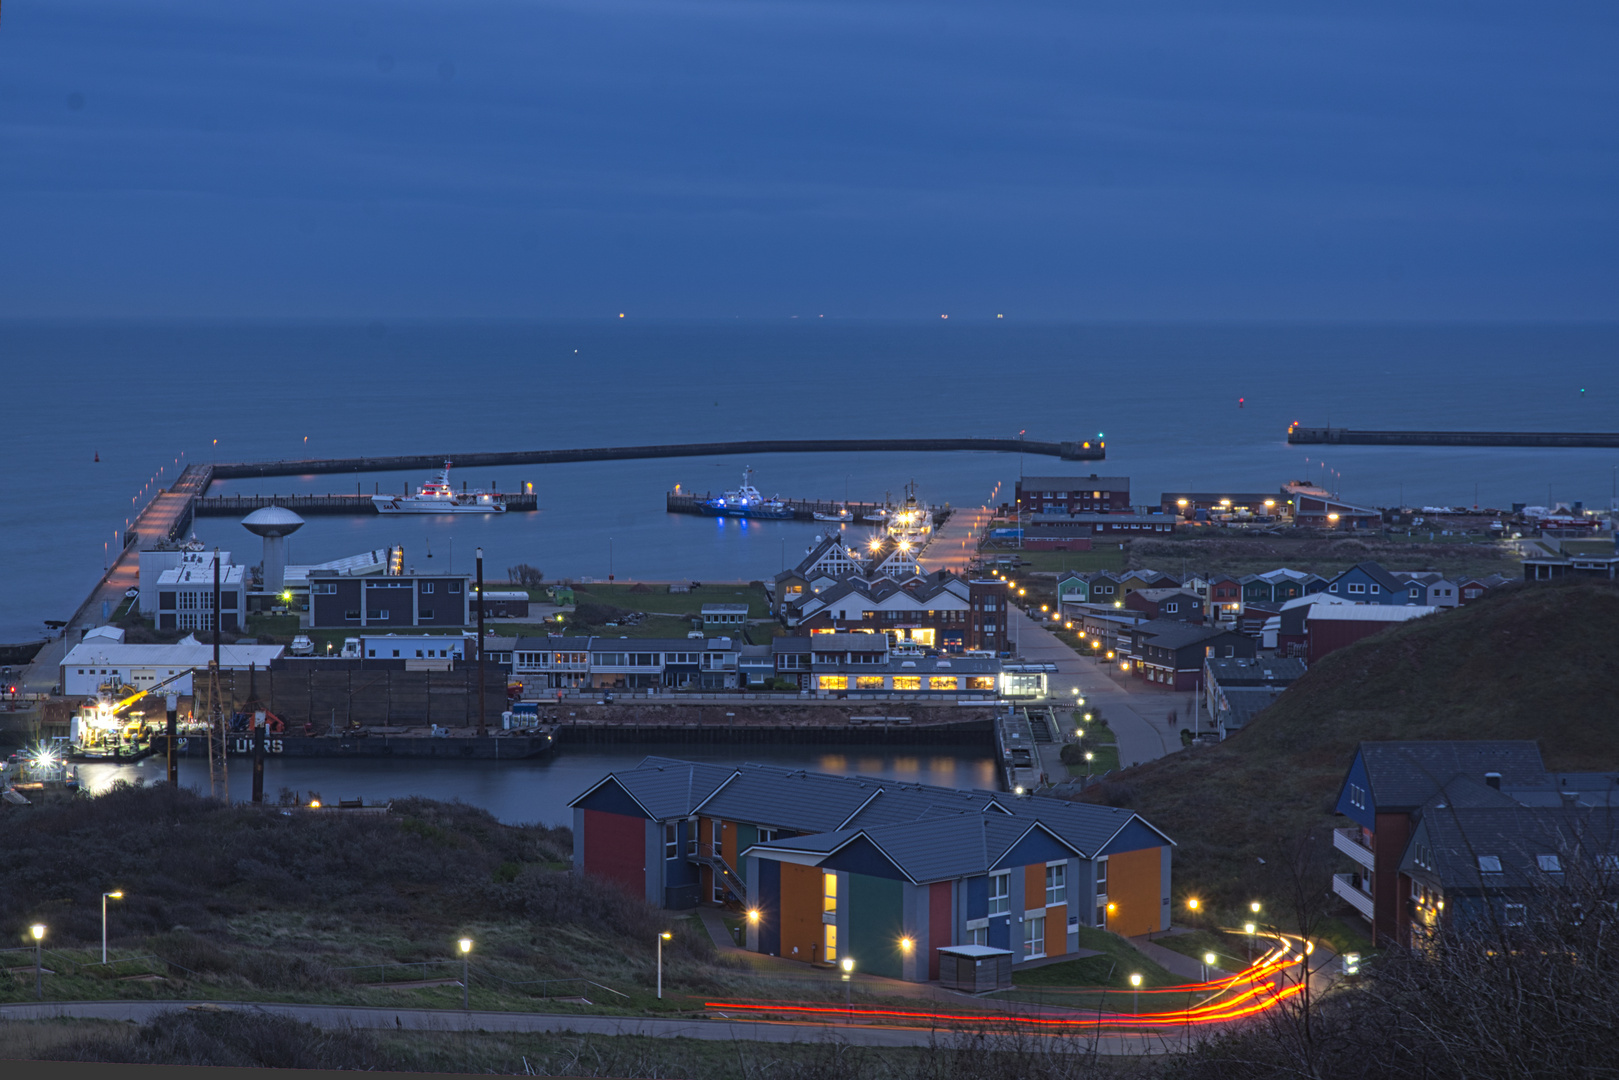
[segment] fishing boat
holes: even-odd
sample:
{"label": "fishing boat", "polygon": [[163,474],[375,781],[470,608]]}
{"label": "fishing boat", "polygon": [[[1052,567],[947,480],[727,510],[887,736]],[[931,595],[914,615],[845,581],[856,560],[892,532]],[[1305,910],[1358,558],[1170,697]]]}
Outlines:
{"label": "fishing boat", "polygon": [[836,513],[829,513],[818,511],[813,513],[814,520],[818,521],[844,524],[854,522],[854,516],[847,508],[846,504],[840,504]]}
{"label": "fishing boat", "polygon": [[452,463],[446,459],[443,469],[419,488],[415,495],[373,495],[372,500],[378,512],[384,514],[502,513],[506,512],[505,497],[499,493],[480,490],[455,492],[450,485],[449,478]]}
{"label": "fishing boat", "polygon": [[720,516],[771,519],[792,519],[795,515],[794,511],[778,497],[765,498],[751,482],[752,470],[745,467],[743,483],[738,489],[728,490],[723,495],[703,501],[700,506],[704,513]]}

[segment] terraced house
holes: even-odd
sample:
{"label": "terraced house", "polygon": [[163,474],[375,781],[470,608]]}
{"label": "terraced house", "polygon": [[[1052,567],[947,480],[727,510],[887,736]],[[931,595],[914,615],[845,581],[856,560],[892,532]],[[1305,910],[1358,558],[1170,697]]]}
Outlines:
{"label": "terraced house", "polygon": [[819,965],[852,957],[863,971],[920,981],[939,977],[940,949],[972,945],[1010,955],[1013,964],[1074,952],[1079,926],[1101,927],[1129,936],[1168,928],[1172,840],[1132,811],[1066,801],[817,773],[752,764],[734,768],[648,757],[638,768],[608,775],[574,800],[575,869],[613,880],[657,905],[674,908],[734,902],[748,912],[748,949]]}

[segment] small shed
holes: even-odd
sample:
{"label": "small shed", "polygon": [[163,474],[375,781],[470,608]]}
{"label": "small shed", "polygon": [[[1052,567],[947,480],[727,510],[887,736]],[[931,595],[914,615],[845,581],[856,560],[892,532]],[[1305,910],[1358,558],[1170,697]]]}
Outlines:
{"label": "small shed", "polygon": [[1013,954],[1008,950],[981,945],[968,944],[939,947],[939,981],[942,986],[971,993],[985,992],[1006,988],[1011,985],[1011,959]]}

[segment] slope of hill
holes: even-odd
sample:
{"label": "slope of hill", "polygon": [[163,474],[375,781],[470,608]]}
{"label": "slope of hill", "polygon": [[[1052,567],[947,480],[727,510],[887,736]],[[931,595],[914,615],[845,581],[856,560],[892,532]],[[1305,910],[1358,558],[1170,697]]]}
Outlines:
{"label": "slope of hill", "polygon": [[1473,605],[1409,622],[1326,657],[1241,733],[1218,746],[1171,756],[1128,771],[1088,797],[1133,807],[1176,839],[1176,912],[1184,894],[1239,904],[1254,890],[1277,890],[1277,864],[1301,835],[1327,823],[1340,784],[1358,741],[1394,739],[1535,739],[1551,769],[1619,770],[1619,588],[1598,581],[1565,584],[1509,587]]}

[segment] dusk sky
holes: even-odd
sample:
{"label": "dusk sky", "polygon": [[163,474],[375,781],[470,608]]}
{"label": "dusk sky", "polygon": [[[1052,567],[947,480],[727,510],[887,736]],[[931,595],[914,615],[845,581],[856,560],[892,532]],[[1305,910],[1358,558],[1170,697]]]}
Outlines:
{"label": "dusk sky", "polygon": [[1619,6],[1612,3],[1260,3],[852,3],[489,0],[231,3],[190,0],[13,0],[0,29],[0,316],[577,317],[994,317],[1033,319],[1613,319],[1618,301]]}

